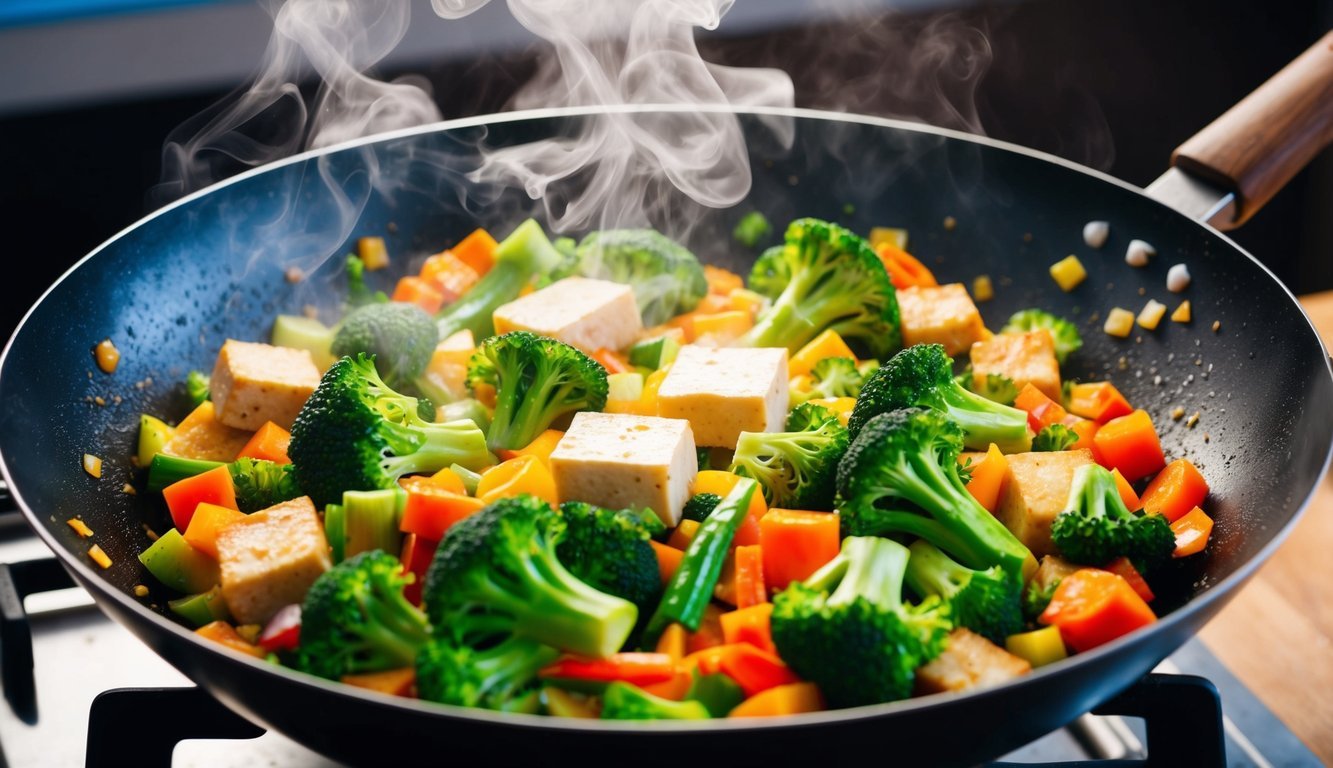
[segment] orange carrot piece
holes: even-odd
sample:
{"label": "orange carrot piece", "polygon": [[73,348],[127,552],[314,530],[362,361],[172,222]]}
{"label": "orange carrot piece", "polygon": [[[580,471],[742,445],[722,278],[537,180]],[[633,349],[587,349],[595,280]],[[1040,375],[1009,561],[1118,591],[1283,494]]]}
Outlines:
{"label": "orange carrot piece", "polygon": [[1113,419],[1103,424],[1094,437],[1094,442],[1103,465],[1120,471],[1127,481],[1133,482],[1158,472],[1165,466],[1165,459],[1157,433],[1148,414],[1140,409],[1128,415]]}
{"label": "orange carrot piece", "polygon": [[474,270],[480,276],[484,276],[493,267],[495,259],[494,253],[498,245],[497,241],[484,229],[479,228],[471,233],[448,251],[454,256]]}
{"label": "orange carrot piece", "polygon": [[768,588],[777,591],[784,589],[792,582],[805,579],[838,554],[840,548],[839,517],[837,513],[779,509],[774,508],[759,523],[763,560],[764,581]]}
{"label": "orange carrot piece", "polygon": [[1004,480],[1008,472],[1008,461],[995,444],[991,443],[984,459],[972,466],[971,479],[966,487],[968,491],[987,511],[994,512],[997,508]]}
{"label": "orange carrot piece", "polygon": [[710,265],[704,265],[704,272],[710,293],[726,296],[736,289],[744,288],[744,281],[741,276],[728,270]]}
{"label": "orange carrot piece", "polygon": [[1026,383],[1015,398],[1014,407],[1027,412],[1029,425],[1034,432],[1040,432],[1042,428],[1058,423],[1065,423],[1068,413],[1061,405],[1053,400],[1031,383]]}
{"label": "orange carrot piece", "polygon": [[684,554],[683,550],[650,540],[651,545],[657,558],[660,576],[664,587],[668,584],[683,559]]}
{"label": "orange carrot piece", "polygon": [[737,608],[742,609],[769,602],[763,575],[762,545],[746,545],[736,547],[734,551],[735,563],[735,592]]}
{"label": "orange carrot piece", "polygon": [[1192,510],[1200,506],[1209,492],[1209,486],[1199,471],[1189,459],[1181,458],[1170,463],[1149,483],[1142,496],[1142,508],[1147,512],[1157,512],[1163,514],[1169,522],[1174,522]]}
{"label": "orange carrot piece", "polygon": [[1128,557],[1121,556],[1104,566],[1102,569],[1122,577],[1139,596],[1146,602],[1152,602],[1156,597],[1144,578]]}
{"label": "orange carrot piece", "polygon": [[749,698],[729,712],[728,717],[760,717],[790,715],[821,711],[826,707],[822,697],[815,683],[799,682],[774,687]]}
{"label": "orange carrot piece", "polygon": [[680,662],[686,654],[687,641],[689,632],[683,625],[677,622],[671,622],[659,638],[655,649],[656,653],[663,653],[670,657],[674,663]]}
{"label": "orange carrot piece", "polygon": [[238,454],[238,457],[246,457],[258,460],[271,461],[278,464],[291,464],[287,451],[291,437],[290,432],[273,422],[269,421],[259,428]]}
{"label": "orange carrot piece", "polygon": [[774,605],[767,602],[723,613],[719,617],[724,641],[728,644],[735,643],[748,643],[775,655],[778,653],[771,636],[770,619]]}
{"label": "orange carrot piece", "polygon": [[1115,386],[1109,382],[1078,383],[1071,386],[1068,410],[1075,415],[1099,422],[1103,422],[1133,413],[1133,408]]}
{"label": "orange carrot piece", "polygon": [[183,479],[164,488],[162,492],[175,526],[182,532],[186,531],[197,506],[205,502],[238,510],[233,482],[228,467],[219,466],[195,476]]}
{"label": "orange carrot piece", "polygon": [[194,631],[197,635],[221,644],[236,651],[262,659],[267,656],[267,652],[258,646],[247,641],[239,635],[233,625],[225,621],[218,620],[208,623]]}
{"label": "orange carrot piece", "polygon": [[1114,480],[1119,494],[1127,509],[1134,511],[1141,509],[1142,505],[1139,497],[1131,485],[1117,469],[1112,469],[1111,473]]}
{"label": "orange carrot piece", "polygon": [[704,616],[698,629],[688,634],[686,648],[688,656],[704,650],[723,645],[723,640],[720,621],[722,611],[716,604],[710,604],[705,609]]}
{"label": "orange carrot piece", "polygon": [[686,550],[700,527],[700,522],[683,518],[668,538],[667,544],[672,547],[683,551]]}
{"label": "orange carrot piece", "polygon": [[182,538],[190,545],[216,559],[218,555],[216,543],[219,532],[229,526],[244,519],[246,515],[234,509],[202,501],[196,507]]}
{"label": "orange carrot piece", "polygon": [[502,449],[496,452],[501,459],[506,460],[526,455],[534,456],[549,468],[550,464],[550,456],[564,434],[561,430],[547,429],[526,446],[519,449]]}
{"label": "orange carrot piece", "polygon": [[1038,619],[1041,623],[1058,627],[1065,644],[1076,651],[1085,651],[1103,644],[1156,621],[1156,616],[1146,603],[1122,577],[1104,570],[1094,569],[1081,569],[1062,579],[1047,607]]}
{"label": "orange carrot piece", "polygon": [[559,500],[554,479],[549,467],[534,455],[522,455],[500,463],[483,473],[476,489],[476,497],[487,504],[499,499],[525,494],[531,494],[553,505],[559,505]]}
{"label": "orange carrot piece", "polygon": [[607,374],[615,374],[632,372],[633,368],[629,365],[627,358],[614,350],[603,348],[598,348],[591,355],[592,359],[602,365],[606,370]]}
{"label": "orange carrot piece", "polygon": [[480,277],[473,268],[459,259],[452,252],[446,251],[427,258],[418,275],[441,292],[443,302],[451,303],[457,300],[479,281]]}
{"label": "orange carrot piece", "polygon": [[899,290],[914,286],[930,287],[939,285],[932,272],[920,261],[904,250],[891,243],[881,242],[875,249],[894,287]]}
{"label": "orange carrot piece", "polygon": [[1171,527],[1176,536],[1176,546],[1172,556],[1178,558],[1195,554],[1204,550],[1206,546],[1214,524],[1212,519],[1199,508],[1196,507],[1172,523]]}
{"label": "orange carrot piece", "polygon": [[448,490],[435,483],[432,478],[421,476],[411,476],[400,479],[400,484],[407,493],[399,526],[403,532],[416,534],[423,539],[438,542],[453,525],[483,508],[487,502]]}
{"label": "orange carrot piece", "polygon": [[444,293],[433,284],[419,277],[413,276],[405,276],[399,280],[391,297],[393,301],[415,304],[429,314],[434,314],[439,311],[445,300]]}
{"label": "orange carrot piece", "polygon": [[587,658],[570,655],[563,656],[540,670],[538,674],[540,678],[607,682],[619,680],[638,685],[657,683],[669,680],[676,674],[676,663],[667,653],[645,652],[619,652],[605,658]]}
{"label": "orange carrot piece", "polygon": [[415,698],[415,670],[412,666],[376,672],[342,676],[341,681],[346,684],[365,689],[375,691],[389,695]]}

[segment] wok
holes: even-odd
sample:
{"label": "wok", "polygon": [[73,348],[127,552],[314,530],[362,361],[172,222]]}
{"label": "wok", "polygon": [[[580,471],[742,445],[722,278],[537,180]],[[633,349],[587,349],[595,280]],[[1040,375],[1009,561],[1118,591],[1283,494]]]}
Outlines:
{"label": "wok", "polygon": [[[730,210],[694,209],[690,243],[703,259],[744,271],[752,255],[729,243],[730,227],[752,207],[779,224],[803,215],[835,219],[861,232],[876,224],[910,227],[914,251],[950,282],[988,273],[998,288],[982,312],[992,327],[1017,309],[1038,305],[1080,320],[1086,347],[1072,358],[1073,376],[1113,379],[1130,400],[1155,416],[1168,454],[1193,458],[1213,485],[1208,507],[1217,525],[1206,557],[1188,559],[1164,580],[1157,624],[1007,684],[980,691],[758,722],[634,723],[565,720],[452,708],[365,692],[237,655],[199,638],[164,612],[166,595],[135,558],[150,543],[145,526],[163,529],[166,514],[152,499],[125,493],[139,412],[180,416],[188,409],[179,381],[190,367],[207,370],[224,338],[265,339],[274,313],[336,303],[336,258],[296,284],[284,279],[284,265],[308,259],[319,244],[347,247],[360,235],[384,235],[391,253],[425,255],[481,226],[505,233],[533,204],[513,189],[478,204],[461,175],[483,130],[492,146],[566,134],[585,121],[699,108],[671,106],[528,112],[448,122],[299,156],[221,183],[153,214],[108,241],[69,270],[28,313],[0,360],[0,454],[5,478],[29,523],[103,610],[227,706],[336,760],[381,765],[386,755],[515,763],[694,760],[737,754],[754,763],[818,754],[890,754],[899,761],[966,764],[994,757],[1067,723],[1127,687],[1194,634],[1275,549],[1303,509],[1327,467],[1333,434],[1333,379],[1324,347],[1293,297],[1262,264],[1216,230],[1123,182],[1052,157],[986,139],[876,118],[806,111],[734,110],[749,141],[755,184],[747,202]],[[1161,184],[1187,197],[1216,224],[1240,222],[1329,139],[1332,34],[1302,59],[1306,72],[1229,114],[1194,141],[1195,168],[1227,166],[1235,192],[1228,200],[1178,173]],[[1192,301],[1195,321],[1114,340],[1092,318],[1116,306],[1137,309],[1149,298]],[[1047,266],[1073,251],[1090,273],[1081,288],[1062,294],[1046,275]],[[64,520],[81,515],[114,565],[100,570]],[[110,336],[123,355],[114,376],[95,371],[89,347]],[[1152,242],[1159,255],[1144,269],[1128,268],[1121,257],[1131,237]],[[1175,262],[1187,262],[1194,282],[1180,298],[1165,292],[1165,271]],[[1111,238],[1100,251],[1082,244],[1081,228],[1095,218],[1110,221]],[[786,120],[795,140],[785,148],[763,126]],[[1265,127],[1259,142],[1226,144],[1238,128]],[[100,481],[80,469],[84,452],[106,460]],[[1202,416],[1193,429],[1167,416],[1177,404]],[[365,199],[359,214],[347,219],[347,199]],[[147,599],[132,596],[137,583],[150,587]]]}

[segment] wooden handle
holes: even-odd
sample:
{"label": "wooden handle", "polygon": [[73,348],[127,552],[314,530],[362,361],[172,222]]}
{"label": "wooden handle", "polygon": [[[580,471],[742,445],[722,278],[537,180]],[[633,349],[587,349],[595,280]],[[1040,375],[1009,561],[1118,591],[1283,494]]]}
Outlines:
{"label": "wooden handle", "polygon": [[1174,151],[1172,165],[1237,193],[1236,212],[1231,228],[1244,223],[1326,146],[1333,144],[1333,31],[1328,32],[1308,50],[1257,89]]}

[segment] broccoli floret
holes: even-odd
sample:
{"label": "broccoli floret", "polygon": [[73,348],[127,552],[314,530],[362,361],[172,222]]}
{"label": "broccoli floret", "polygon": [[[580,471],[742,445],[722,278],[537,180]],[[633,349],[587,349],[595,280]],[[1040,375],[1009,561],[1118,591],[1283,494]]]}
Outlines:
{"label": "broccoli floret", "polygon": [[1022,587],[1019,581],[997,567],[977,571],[958,563],[937,547],[924,540],[918,540],[909,547],[911,555],[906,577],[907,584],[915,593],[923,597],[934,595],[949,604],[954,625],[965,627],[1003,647],[1006,636],[1021,630],[1023,625],[1021,602]]}
{"label": "broccoli floret", "polygon": [[1174,549],[1174,535],[1166,518],[1161,514],[1132,513],[1122,500],[1111,472],[1099,465],[1086,465],[1076,469],[1065,511],[1056,516],[1051,529],[1052,541],[1064,556],[1073,562],[1097,566],[1102,566],[1121,556],[1128,556],[1142,573],[1170,557]]}
{"label": "broccoli floret", "polygon": [[559,652],[528,638],[510,637],[492,646],[480,648],[458,643],[451,639],[437,637],[422,648],[415,662],[417,691],[420,698],[440,703],[510,712],[536,713],[539,703],[539,688],[538,671],[558,658]]}
{"label": "broccoli floret", "polygon": [[456,463],[473,470],[495,463],[485,444],[485,434],[471,421],[432,423],[419,418],[417,399],[400,394],[387,386],[376,371],[372,358],[360,355],[341,358],[326,373],[295,419],[288,451],[297,483],[319,505],[341,502],[343,491],[391,488],[401,476],[413,473],[432,473]]}
{"label": "broccoli floret", "polygon": [[955,378],[961,387],[992,401],[1008,406],[1012,406],[1017,396],[1019,389],[1013,379],[998,373],[987,373],[980,385],[976,383],[974,376],[970,368]]}
{"label": "broccoli floret", "polygon": [[819,360],[811,369],[813,396],[825,398],[848,397],[854,398],[858,396],[865,382],[866,375],[861,372],[853,359],[841,357]]}
{"label": "broccoli floret", "polygon": [[789,416],[787,432],[763,433],[741,432],[730,469],[733,474],[758,480],[768,503],[773,506],[800,509],[829,510],[833,508],[838,462],[846,450],[848,442],[847,430],[831,410],[811,403],[799,405]]}
{"label": "broccoli floret", "polygon": [[889,539],[874,537],[849,537],[844,540],[839,554],[802,583],[797,581],[775,597],[771,621],[772,637],[781,657],[801,678],[815,682],[832,707],[848,707],[892,701],[907,697],[912,691],[916,669],[939,654],[944,649],[948,632],[952,629],[947,606],[932,595],[915,607],[902,600],[902,586],[909,559],[907,548]]}
{"label": "broccoli floret", "polygon": [[1075,324],[1043,310],[1033,308],[1020,311],[1012,315],[1000,332],[1005,333],[1020,333],[1040,329],[1048,329],[1054,341],[1055,354],[1059,363],[1063,365],[1069,355],[1081,348],[1083,342]]}
{"label": "broccoli floret", "polygon": [[438,330],[433,318],[414,304],[399,302],[372,303],[356,308],[346,315],[333,340],[331,351],[335,358],[363,353],[374,357],[377,370],[388,386],[401,390],[407,390],[428,366],[438,340]]}
{"label": "broccoli floret", "polygon": [[687,720],[710,719],[710,714],[704,704],[694,700],[674,701],[651,694],[632,684],[622,681],[615,681],[607,685],[603,694],[601,718],[621,720]]}
{"label": "broccoli floret", "polygon": [[510,635],[528,638],[563,651],[604,658],[622,647],[639,614],[633,603],[601,592],[579,580],[560,562],[556,550],[568,531],[565,519],[539,498],[523,495],[495,502],[450,527],[436,551],[424,583],[424,606],[438,633],[447,632],[457,642],[473,646]]}
{"label": "broccoli floret", "polygon": [[413,577],[405,573],[398,558],[378,550],[361,553],[340,563],[320,576],[309,589],[302,605],[300,641],[296,656],[297,666],[307,672],[329,679],[337,679],[344,675],[379,671],[412,665],[431,634],[425,615],[404,596],[403,590]]}
{"label": "broccoli floret", "polygon": [[276,463],[271,461],[241,457],[229,464],[228,468],[232,477],[238,507],[242,512],[251,513],[304,495],[293,474],[293,465]]}
{"label": "broccoli floret", "polygon": [[1056,423],[1044,427],[1033,439],[1031,448],[1032,452],[1046,452],[1063,451],[1078,442],[1079,437],[1071,428],[1063,424]]}
{"label": "broccoli floret", "polygon": [[952,361],[939,344],[918,344],[898,352],[876,371],[863,386],[849,419],[848,428],[854,440],[866,423],[876,416],[903,408],[919,406],[943,412],[963,429],[967,448],[985,450],[993,442],[1004,452],[1027,451],[1030,445],[1027,414],[1021,410],[997,403],[964,389],[952,376]]}
{"label": "broccoli floret", "polygon": [[192,406],[197,407],[210,398],[210,388],[211,384],[209,376],[198,370],[190,370],[186,377],[185,387]]}
{"label": "broccoli floret", "polygon": [[485,384],[494,388],[496,402],[488,435],[488,443],[492,450],[521,448],[527,445],[561,416],[580,410],[599,411],[604,407],[608,393],[607,372],[601,365],[577,349],[561,342],[525,331],[515,331],[486,340],[472,357],[468,366],[467,387],[474,392],[478,385]]}
{"label": "broccoli floret", "polygon": [[1055,581],[1042,587],[1035,579],[1028,582],[1022,593],[1022,614],[1026,622],[1035,624],[1038,618],[1046,609],[1053,597],[1054,593],[1059,586],[1060,580]]}
{"label": "broccoli floret", "polygon": [[760,211],[750,211],[741,218],[733,229],[733,238],[739,243],[747,247],[752,248],[771,233],[773,227],[767,219]]}
{"label": "broccoli floret", "polygon": [[346,261],[345,270],[348,288],[347,303],[349,307],[358,307],[370,304],[388,302],[388,297],[383,291],[373,290],[365,283],[365,265],[361,258],[354,254],[349,254]]}
{"label": "broccoli floret", "polygon": [[649,538],[659,540],[665,539],[668,533],[668,529],[666,525],[651,508],[644,507],[637,509],[630,508],[617,510],[617,514],[630,520],[648,534]]}
{"label": "broccoli floret", "polygon": [[494,335],[493,317],[494,309],[519,297],[524,287],[555,269],[562,261],[561,255],[548,239],[537,222],[530,219],[517,226],[510,235],[497,245],[494,254],[495,260],[491,269],[461,297],[443,309],[437,318],[438,338],[445,339],[463,329],[469,329],[477,340]]}
{"label": "broccoli floret", "polygon": [[862,238],[836,224],[809,218],[795,220],[788,226],[783,247],[766,251],[756,263],[749,278],[750,289],[773,299],[773,305],[760,315],[754,327],[736,342],[739,346],[800,348],[828,328],[873,357],[884,357],[901,347],[899,311],[895,291],[879,258]]}
{"label": "broccoli floret", "polygon": [[854,535],[905,534],[924,538],[962,560],[969,567],[981,569],[999,565],[1012,577],[1026,579],[1037,566],[1032,553],[1000,522],[968,493],[958,474],[957,457],[962,448],[963,430],[943,413],[929,409],[909,408],[878,415],[868,422],[852,442],[838,467],[838,487],[844,532]]}
{"label": "broccoli floret", "polygon": [[[582,502],[570,501],[561,504],[560,511],[567,525],[567,533],[556,549],[556,554],[562,564],[580,580],[598,590],[628,600],[637,606],[641,616],[651,613],[662,593],[662,583],[655,552],[650,544],[651,530],[645,523],[645,518],[632,510],[610,510]],[[649,511],[649,516],[656,520],[656,515]]]}
{"label": "broccoli floret", "polygon": [[707,293],[708,287],[703,267],[690,251],[659,232],[649,229],[601,230],[588,234],[578,246],[575,259],[553,274],[553,280],[575,275],[631,285],[645,327],[656,326],[677,315],[693,310]]}
{"label": "broccoli floret", "polygon": [[722,500],[718,494],[706,493],[698,493],[691,497],[684,506],[681,519],[693,520],[697,522],[702,522]]}

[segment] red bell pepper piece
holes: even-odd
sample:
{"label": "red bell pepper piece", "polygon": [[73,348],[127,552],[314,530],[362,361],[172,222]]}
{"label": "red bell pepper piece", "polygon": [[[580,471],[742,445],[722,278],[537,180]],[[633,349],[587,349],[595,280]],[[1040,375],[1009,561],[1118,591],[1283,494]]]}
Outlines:
{"label": "red bell pepper piece", "polygon": [[279,610],[269,621],[265,626],[258,639],[257,645],[268,652],[287,651],[294,650],[298,647],[302,620],[301,604],[290,604]]}

